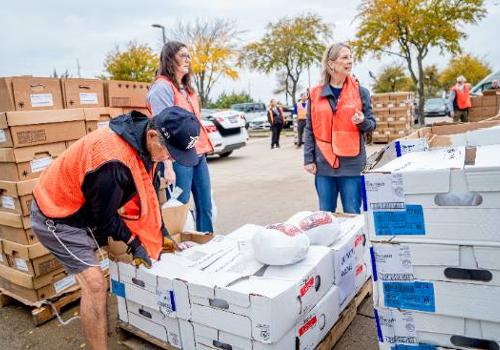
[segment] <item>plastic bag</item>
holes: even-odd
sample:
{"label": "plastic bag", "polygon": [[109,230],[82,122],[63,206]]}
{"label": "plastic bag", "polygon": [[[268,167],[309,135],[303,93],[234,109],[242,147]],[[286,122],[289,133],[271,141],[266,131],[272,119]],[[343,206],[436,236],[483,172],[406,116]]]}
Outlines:
{"label": "plastic bag", "polygon": [[311,245],[317,245],[328,246],[335,242],[341,234],[341,229],[339,221],[329,212],[317,211],[318,212],[313,212],[308,215],[304,212],[297,213],[288,220],[287,223],[295,225],[303,231],[309,238],[311,242]]}
{"label": "plastic bag", "polygon": [[296,263],[304,259],[307,255],[310,244],[310,240],[306,235],[294,232],[298,229],[296,227],[293,231],[294,235],[290,235],[274,228],[266,228],[255,233],[252,239],[252,244],[255,258],[261,263],[271,265],[287,265]]}

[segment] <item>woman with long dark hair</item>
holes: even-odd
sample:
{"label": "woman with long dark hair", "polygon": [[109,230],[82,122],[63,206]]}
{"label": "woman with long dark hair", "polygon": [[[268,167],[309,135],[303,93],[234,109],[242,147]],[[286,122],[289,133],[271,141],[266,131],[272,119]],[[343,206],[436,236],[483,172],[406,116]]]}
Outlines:
{"label": "woman with long dark hair", "polygon": [[[201,124],[201,116],[198,96],[191,84],[191,56],[186,45],[177,41],[169,41],[163,46],[156,78],[148,93],[148,102],[153,116],[158,114],[167,107],[178,106],[196,115]],[[182,203],[187,204],[192,191],[196,209],[196,229],[201,232],[213,232],[211,192],[211,187],[209,171],[205,155],[213,150],[211,142],[205,129],[201,126],[200,134],[198,139],[193,139],[192,147],[195,147],[199,157],[194,164],[182,164],[181,162],[167,163],[165,171],[167,179],[173,182],[174,177],[177,186],[181,188],[182,192],[178,199]]]}

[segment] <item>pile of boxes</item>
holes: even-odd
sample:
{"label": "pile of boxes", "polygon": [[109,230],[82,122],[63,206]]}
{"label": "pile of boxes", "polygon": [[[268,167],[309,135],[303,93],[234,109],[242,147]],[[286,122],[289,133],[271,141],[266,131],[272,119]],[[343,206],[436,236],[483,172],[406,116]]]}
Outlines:
{"label": "pile of boxes", "polygon": [[[40,244],[31,229],[30,214],[33,197],[32,192],[41,173],[55,159],[75,142],[90,132],[107,124],[111,118],[123,114],[125,108],[130,109],[136,104],[145,107],[145,92],[147,87],[144,83],[118,82],[109,82],[105,85],[102,81],[95,79],[63,79],[24,77],[0,78],[0,288],[6,293],[28,304],[35,304],[68,290],[71,286],[77,288],[74,276],[67,275],[60,263]],[[114,107],[106,107],[108,100],[112,101]],[[124,88],[104,88],[116,85]],[[107,258],[100,262],[106,267]],[[138,103],[139,95],[143,97],[142,103]]]}
{"label": "pile of boxes", "polygon": [[500,94],[495,90],[484,91],[482,96],[475,96],[471,97],[471,102],[472,106],[469,110],[469,114],[468,117],[470,122],[475,122],[490,118],[495,116],[499,114],[500,108]]}
{"label": "pile of boxes", "polygon": [[447,125],[426,128],[388,146],[364,175],[364,206],[366,217],[366,226],[372,246],[375,315],[380,349],[435,349],[439,347],[458,349],[498,349],[500,345],[500,199],[500,122],[494,122]]}
{"label": "pile of boxes", "polygon": [[376,130],[373,131],[372,137],[372,141],[376,143],[386,143],[393,140],[404,137],[410,133],[413,123],[413,101],[415,97],[413,93],[409,92],[394,92],[394,93],[372,94],[372,104],[373,112],[377,125]]}
{"label": "pile of boxes", "polygon": [[338,320],[339,316],[370,276],[370,264],[368,244],[363,232],[364,220],[362,216],[342,217],[342,235],[331,247],[311,246],[307,257],[299,263],[286,266],[273,266],[263,265],[254,259],[251,238],[256,231],[263,228],[253,225],[246,225],[227,235],[210,236],[204,235],[180,234],[174,238],[179,241],[190,240],[201,244],[176,254],[164,254],[159,262],[155,263],[152,269],[135,268],[127,263],[111,263],[110,270],[112,290],[117,297],[120,320],[173,347],[185,349],[312,349],[321,342]]}

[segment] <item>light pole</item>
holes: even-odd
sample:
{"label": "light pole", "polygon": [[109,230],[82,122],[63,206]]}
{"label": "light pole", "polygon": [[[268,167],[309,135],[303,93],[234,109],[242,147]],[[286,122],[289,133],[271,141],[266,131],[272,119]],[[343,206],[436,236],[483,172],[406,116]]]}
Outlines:
{"label": "light pole", "polygon": [[162,36],[163,44],[167,43],[166,42],[166,40],[165,27],[163,25],[157,24],[152,24],[152,27],[156,28],[160,28],[162,31]]}

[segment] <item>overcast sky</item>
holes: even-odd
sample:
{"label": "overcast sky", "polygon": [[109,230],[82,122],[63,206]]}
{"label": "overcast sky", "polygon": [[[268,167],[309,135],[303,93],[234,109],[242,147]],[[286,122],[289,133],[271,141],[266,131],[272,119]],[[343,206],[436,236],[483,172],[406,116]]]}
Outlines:
{"label": "overcast sky", "polygon": [[[283,16],[293,16],[306,12],[318,13],[332,26],[335,42],[354,38],[357,25],[353,20],[360,1],[280,0],[204,0],[185,0],[179,1],[155,0],[91,0],[79,1],[33,0],[29,1],[21,0],[10,1],[2,0],[0,42],[0,76],[23,75],[48,76],[56,69],[60,74],[67,69],[73,76],[77,76],[77,58],[80,64],[82,77],[94,77],[103,72],[104,55],[117,45],[123,47],[131,40],[148,44],[159,52],[161,44],[161,30],[150,26],[155,22],[171,28],[178,20],[189,21],[198,18],[223,17],[237,20],[238,28],[246,32],[242,37],[242,43],[259,39],[265,31],[265,25]],[[500,0],[486,0],[489,13],[479,25],[465,27],[470,36],[462,43],[465,50],[487,60],[494,70],[500,69],[500,45],[495,37],[500,21]],[[248,71],[241,71],[238,81],[225,80],[216,85],[212,98],[223,91],[242,90],[249,91],[254,98],[267,102],[272,96],[276,85],[275,76]],[[354,72],[365,86],[370,87],[371,81],[368,71],[377,73],[384,64],[393,62],[395,58],[387,57],[380,61],[369,58],[355,64]],[[425,63],[443,67],[450,60],[450,55],[442,56],[432,51]],[[319,80],[319,69],[311,68],[311,84]],[[303,86],[307,86],[307,73],[302,80]]]}

